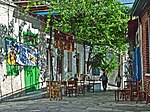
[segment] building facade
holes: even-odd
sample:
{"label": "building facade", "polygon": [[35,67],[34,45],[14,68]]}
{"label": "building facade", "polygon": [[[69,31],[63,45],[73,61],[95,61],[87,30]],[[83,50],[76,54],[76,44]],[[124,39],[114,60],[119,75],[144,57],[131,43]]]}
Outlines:
{"label": "building facade", "polygon": [[150,33],[149,14],[150,1],[148,0],[135,0],[134,4],[133,5],[131,15],[131,19],[129,25],[129,37],[132,41],[132,48],[131,46],[132,50],[131,55],[132,55],[132,59],[133,69],[132,67],[133,74],[135,77],[138,76],[136,79],[142,79],[143,85],[145,90],[146,90],[148,86],[147,87],[148,82],[150,79],[150,35],[149,35]]}
{"label": "building facade", "polygon": [[16,92],[22,91],[29,92],[40,89],[46,86],[45,80],[66,80],[77,75],[78,73],[78,78],[82,74],[84,74],[84,47],[82,44],[76,43],[72,39],[72,46],[71,50],[67,50],[63,49],[61,50],[54,45],[54,41],[56,37],[55,37],[53,31],[52,34],[53,44],[51,44],[51,49],[48,47],[50,42],[46,41],[51,37],[51,33],[47,34],[45,32],[45,17],[44,19],[40,17],[35,17],[31,14],[25,14],[21,11],[21,7],[19,7],[19,4],[25,5],[27,1],[22,1],[15,3],[15,5],[13,1],[0,1],[0,11],[1,9],[0,16],[1,16],[0,23],[0,35],[1,33],[0,42],[0,93],[1,97],[7,94],[13,94]]}

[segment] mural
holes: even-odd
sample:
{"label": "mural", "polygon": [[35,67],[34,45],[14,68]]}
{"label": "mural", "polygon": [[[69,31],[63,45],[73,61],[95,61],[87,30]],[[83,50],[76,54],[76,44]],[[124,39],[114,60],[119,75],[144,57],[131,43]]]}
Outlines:
{"label": "mural", "polygon": [[8,59],[7,61],[9,65],[15,65],[30,66],[37,66],[38,50],[38,49],[32,46],[27,45],[18,43],[19,42],[15,42],[10,40],[6,40],[6,44],[7,50]]}
{"label": "mural", "polygon": [[24,66],[24,74],[25,84],[26,92],[31,92],[39,89],[39,83],[40,85],[39,80],[39,71],[38,67],[34,66]]}
{"label": "mural", "polygon": [[[38,66],[24,66],[24,77],[26,92],[31,92],[35,90],[38,90],[40,86],[39,79],[39,59],[41,55],[41,53],[38,57],[38,60],[36,56],[37,62],[35,63],[38,63]],[[33,34],[30,28],[30,25],[27,30],[27,32],[24,32],[23,30],[23,40],[24,46],[26,43],[29,47],[29,45],[34,46],[39,46],[38,44],[38,34]],[[38,53],[39,53],[39,49],[38,49]],[[36,48],[36,47],[32,47],[35,48]],[[23,24],[25,24],[24,22]],[[41,47],[38,47],[39,48]]]}
{"label": "mural", "polygon": [[[25,88],[25,92],[29,92],[34,90],[38,90],[40,87],[39,81],[40,81],[39,73],[38,60],[39,52],[38,47],[34,47],[36,46],[40,46],[38,44],[38,34],[34,34],[30,31],[36,32],[40,32],[38,30],[31,27],[30,26],[33,24],[20,19],[13,19],[13,17],[11,17],[12,13],[12,11],[10,15],[9,14],[10,11],[5,10],[5,8],[1,10],[8,13],[9,16],[3,17],[8,19],[5,20],[7,21],[1,21],[0,26],[0,75],[1,82],[0,85],[0,94],[1,96],[7,94],[13,94],[13,92],[19,89]],[[28,25],[31,28],[26,28]],[[43,67],[42,63],[40,67]],[[44,54],[42,51],[43,49],[40,51]],[[41,40],[42,44],[43,40]]]}

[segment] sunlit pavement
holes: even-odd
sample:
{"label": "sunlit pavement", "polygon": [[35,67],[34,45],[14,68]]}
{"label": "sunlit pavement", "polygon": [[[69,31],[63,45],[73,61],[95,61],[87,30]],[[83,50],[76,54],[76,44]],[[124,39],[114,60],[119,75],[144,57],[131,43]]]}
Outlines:
{"label": "sunlit pavement", "polygon": [[0,103],[0,112],[150,112],[150,104],[146,105],[145,102],[140,102],[136,104],[136,102],[134,101],[115,101],[114,95],[114,91],[110,90],[112,91],[108,91],[104,92],[103,91],[92,93],[86,93],[86,96],[80,95],[76,97],[63,97],[63,99],[59,101],[60,100],[51,100],[50,102],[49,98],[45,98],[36,100],[20,101],[10,102],[6,102]]}

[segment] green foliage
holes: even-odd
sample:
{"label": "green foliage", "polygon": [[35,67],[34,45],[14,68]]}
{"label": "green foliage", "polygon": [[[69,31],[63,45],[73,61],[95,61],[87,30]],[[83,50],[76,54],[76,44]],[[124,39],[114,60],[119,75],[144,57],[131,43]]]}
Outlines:
{"label": "green foliage", "polygon": [[[86,42],[92,49],[92,62],[93,62],[92,66],[96,66],[99,67],[105,71],[110,71],[114,68],[116,67],[117,61],[114,61],[119,53],[120,53],[124,50],[126,50],[126,38],[125,40],[126,34],[127,22],[129,18],[129,8],[125,6],[120,4],[121,3],[116,0],[43,0],[39,0],[41,1],[37,4],[46,4],[44,3],[50,4],[50,8],[49,12],[51,12],[55,11],[59,13],[60,17],[59,19],[54,19],[54,17],[49,15],[47,24],[49,25],[49,21],[53,18],[53,27],[68,33],[70,34],[74,34],[78,40],[78,41],[82,42]],[[109,53],[110,52],[112,53],[111,57],[108,57]],[[36,5],[32,2],[31,1],[32,5]],[[48,31],[49,27],[47,27]],[[98,58],[101,57],[101,59]]]}
{"label": "green foliage", "polygon": [[106,47],[97,47],[95,52],[93,52],[92,63],[92,67],[97,68],[95,67],[99,67],[101,70],[107,72],[105,73],[109,73],[111,72],[118,67],[118,57],[115,52],[114,53],[111,49],[110,50],[108,45],[108,47],[104,46]]}

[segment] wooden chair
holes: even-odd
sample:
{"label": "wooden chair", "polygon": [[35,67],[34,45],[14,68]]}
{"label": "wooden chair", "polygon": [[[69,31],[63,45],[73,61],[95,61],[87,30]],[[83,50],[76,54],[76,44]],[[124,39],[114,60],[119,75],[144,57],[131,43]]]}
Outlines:
{"label": "wooden chair", "polygon": [[119,89],[115,92],[115,96],[116,94],[117,96],[116,95],[115,98],[120,96],[120,99],[125,100],[127,100],[129,97],[131,101],[134,100],[136,99],[134,98],[138,98],[138,96],[140,89],[140,85],[141,81],[135,81],[129,80],[131,81],[124,81],[124,88],[123,89]]}
{"label": "wooden chair", "polygon": [[90,91],[94,92],[94,84],[95,80],[89,80],[88,79],[89,83],[87,86],[87,91],[90,92],[92,92]]}
{"label": "wooden chair", "polygon": [[62,92],[64,92],[61,94],[66,96],[66,91],[67,81],[61,81]]}
{"label": "wooden chair", "polygon": [[75,97],[77,95],[78,85],[77,86],[77,81],[75,80],[68,80],[66,88],[66,95],[69,95],[69,98],[72,94],[72,97],[75,93]]}
{"label": "wooden chair", "polygon": [[[116,90],[115,95],[117,95],[118,99],[119,101],[119,99],[126,100],[127,100],[130,94],[130,81],[124,81],[124,87],[121,89]],[[116,99],[116,96],[115,97]]]}
{"label": "wooden chair", "polygon": [[140,79],[137,83],[137,92],[138,96],[137,94],[137,99],[136,103],[138,103],[138,101],[145,101],[146,99],[146,91],[142,90],[142,81]]}
{"label": "wooden chair", "polygon": [[119,89],[115,90],[115,100],[118,100],[119,102],[120,99],[125,100],[127,100],[128,96],[127,98],[127,90],[125,89]]}
{"label": "wooden chair", "polygon": [[50,81],[49,84],[49,96],[51,101],[52,98],[57,100],[58,98],[59,100],[62,99],[62,95],[61,86],[61,82],[59,81]]}
{"label": "wooden chair", "polygon": [[79,82],[78,80],[78,94],[82,94],[85,95],[85,81],[84,80],[80,80]]}
{"label": "wooden chair", "polygon": [[122,88],[126,89],[130,89],[130,81],[124,81],[124,87]]}
{"label": "wooden chair", "polygon": [[50,91],[50,87],[49,89],[50,85],[49,87],[50,83],[50,81],[46,81],[46,87],[47,95],[49,98]]}
{"label": "wooden chair", "polygon": [[146,103],[147,105],[150,101],[150,80],[148,83],[148,87],[146,93]]}
{"label": "wooden chair", "polygon": [[131,101],[134,100],[135,96],[136,98],[138,93],[137,86],[137,81],[134,81],[130,80],[128,81],[124,81],[124,87],[125,88],[121,89],[118,90],[120,94],[119,93],[120,99],[125,100],[127,100],[129,97]]}
{"label": "wooden chair", "polygon": [[137,99],[138,93],[138,89],[139,89],[138,85],[138,81],[130,81],[130,98],[131,102],[133,99],[134,101],[136,97]]}

